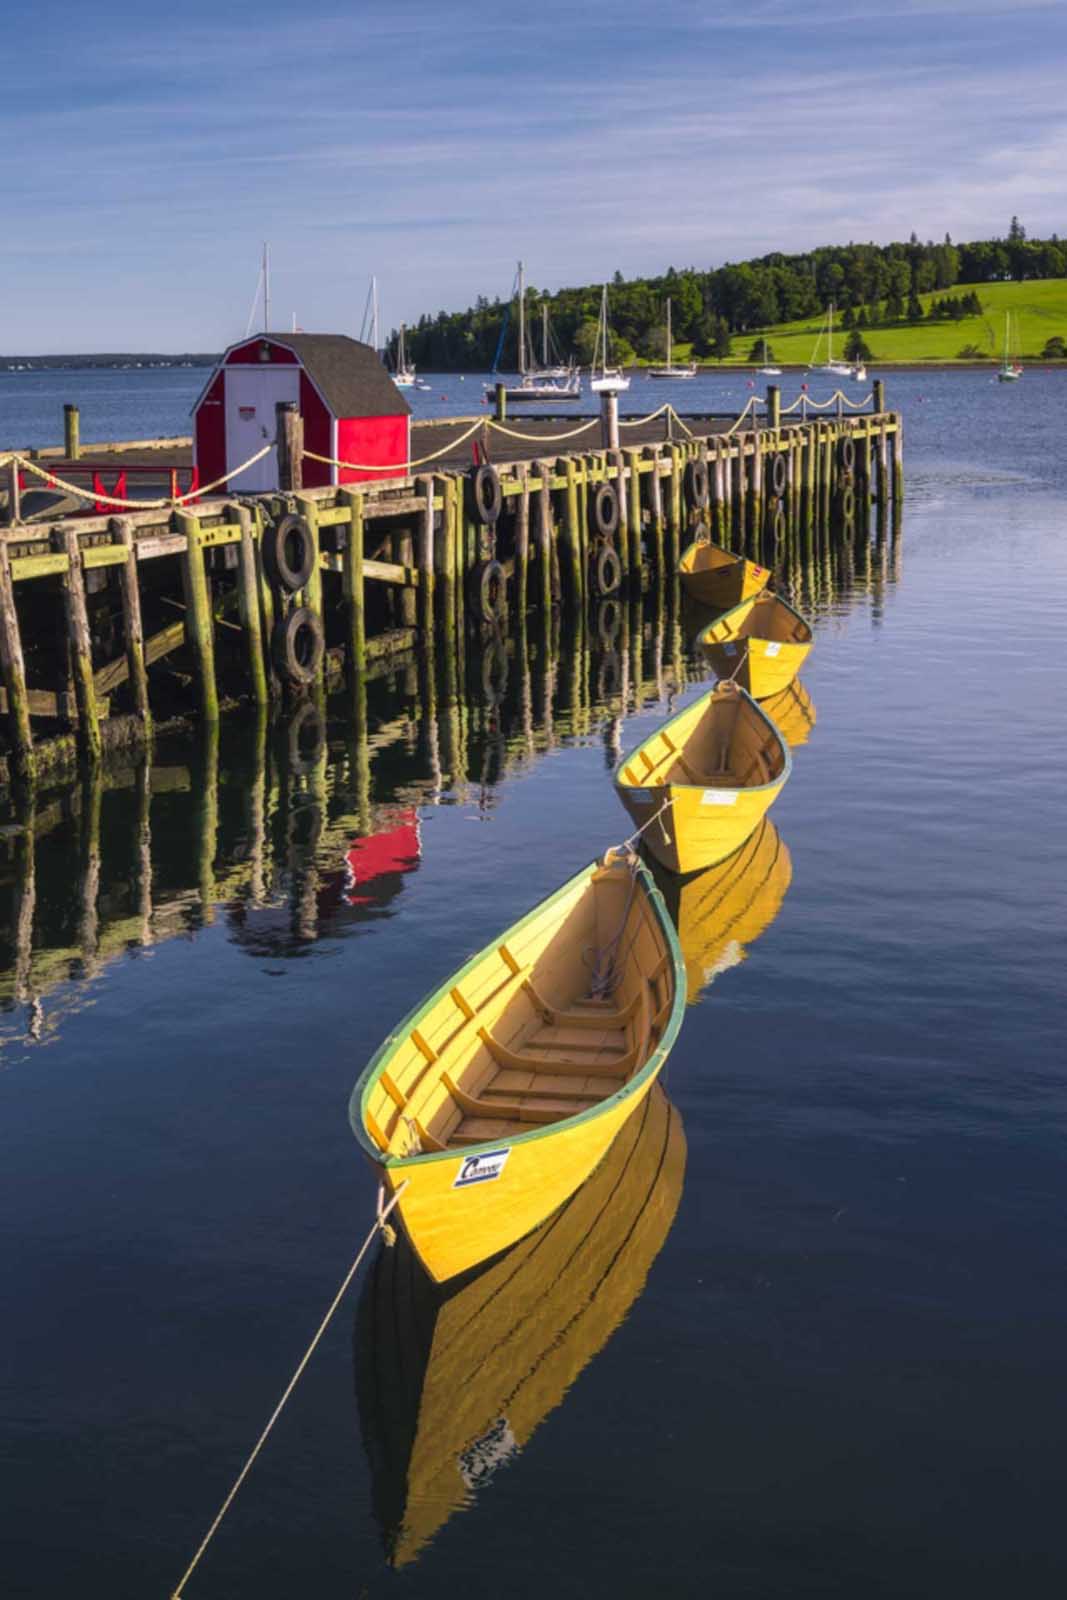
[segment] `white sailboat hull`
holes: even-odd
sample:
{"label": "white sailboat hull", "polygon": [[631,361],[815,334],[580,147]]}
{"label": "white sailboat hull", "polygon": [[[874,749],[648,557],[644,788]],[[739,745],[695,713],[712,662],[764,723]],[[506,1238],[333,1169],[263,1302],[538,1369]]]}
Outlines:
{"label": "white sailboat hull", "polygon": [[617,393],[624,392],[629,389],[631,380],[629,376],[619,373],[606,372],[591,379],[590,388],[593,393]]}

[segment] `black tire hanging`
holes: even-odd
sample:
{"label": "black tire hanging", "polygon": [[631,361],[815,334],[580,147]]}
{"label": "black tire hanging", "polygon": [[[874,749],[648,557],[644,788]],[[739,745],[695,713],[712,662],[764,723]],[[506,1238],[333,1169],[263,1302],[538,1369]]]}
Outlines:
{"label": "black tire hanging", "polygon": [[501,513],[503,502],[501,486],[498,473],[492,465],[482,464],[473,471],[470,482],[475,511],[480,521],[487,525],[495,524]]}
{"label": "black tire hanging", "polygon": [[306,700],[290,721],[288,733],[289,767],[292,774],[302,776],[310,774],[321,759],[326,740],[325,722],[321,709],[313,700]]}
{"label": "black tire hanging", "polygon": [[856,506],[855,497],[855,492],[851,485],[846,485],[841,494],[841,513],[844,521],[850,521],[854,518]]}
{"label": "black tire hanging", "polygon": [[701,510],[707,507],[709,500],[709,477],[707,463],[699,459],[690,459],[686,464],[684,474],[684,485],[686,501],[691,508]]}
{"label": "black tire hanging", "polygon": [[621,627],[621,611],[619,603],[613,600],[606,600],[599,606],[596,620],[597,634],[601,645],[607,650],[613,649]]}
{"label": "black tire hanging", "polygon": [[281,678],[293,685],[303,686],[313,681],[321,665],[324,652],[324,634],[320,618],[305,606],[294,609],[276,623],[272,638],[272,658]]}
{"label": "black tire hanging", "polygon": [[615,593],[621,584],[622,576],[621,560],[613,545],[602,543],[596,552],[593,564],[593,589],[598,597],[605,598]]}
{"label": "black tire hanging", "polygon": [[785,456],[778,452],[772,457],[770,472],[770,481],[773,494],[780,498],[786,491],[788,479],[788,471]]}
{"label": "black tire hanging", "polygon": [[314,570],[315,548],[311,530],[306,519],[298,514],[289,514],[266,529],[262,542],[263,560],[268,576],[275,585],[289,593],[294,593],[305,587]]}
{"label": "black tire hanging", "polygon": [[855,443],[851,436],[847,435],[840,441],[839,454],[840,464],[845,471],[851,473],[855,465]]}
{"label": "black tire hanging", "polygon": [[490,559],[479,564],[472,570],[469,581],[470,604],[477,619],[485,623],[497,623],[505,617],[507,610],[506,575],[500,562]]}
{"label": "black tire hanging", "polygon": [[620,518],[620,510],[618,493],[615,484],[607,482],[598,484],[593,494],[591,507],[593,526],[596,534],[603,538],[611,538],[618,529]]}

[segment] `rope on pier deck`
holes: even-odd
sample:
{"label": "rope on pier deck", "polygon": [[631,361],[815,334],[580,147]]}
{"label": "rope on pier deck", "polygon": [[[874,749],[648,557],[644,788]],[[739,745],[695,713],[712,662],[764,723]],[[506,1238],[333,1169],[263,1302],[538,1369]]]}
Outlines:
{"label": "rope on pier deck", "polygon": [[0,467],[13,463],[45,481],[48,486],[58,488],[79,498],[96,502],[105,502],[111,506],[135,510],[170,509],[208,495],[260,460],[274,448],[273,440],[242,464],[211,483],[189,490],[185,495],[151,500],[131,500],[99,492],[94,489],[73,484],[40,467],[32,461],[15,453],[10,453],[0,458]]}
{"label": "rope on pier deck", "polygon": [[387,1233],[386,1224],[388,1217],[408,1185],[406,1179],[386,1204],[382,1205],[383,1191],[379,1190],[377,1216],[357,1255],[288,1384],[189,1565],[172,1593],[171,1600],[181,1600],[182,1593],[246,1478],[339,1306],[377,1232]]}

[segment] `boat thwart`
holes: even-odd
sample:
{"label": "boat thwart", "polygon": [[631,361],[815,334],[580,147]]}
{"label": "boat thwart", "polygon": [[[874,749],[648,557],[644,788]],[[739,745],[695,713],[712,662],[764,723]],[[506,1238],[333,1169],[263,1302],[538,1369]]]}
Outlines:
{"label": "boat thwart", "polygon": [[692,599],[717,611],[727,610],[764,589],[771,575],[768,569],[724,549],[706,539],[697,539],[684,550],[679,560],[679,574],[683,588]]}

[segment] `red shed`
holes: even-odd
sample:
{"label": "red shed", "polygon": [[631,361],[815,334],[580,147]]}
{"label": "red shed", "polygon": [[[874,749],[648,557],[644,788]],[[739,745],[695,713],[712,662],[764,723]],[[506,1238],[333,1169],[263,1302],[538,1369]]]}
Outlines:
{"label": "red shed", "polygon": [[[201,483],[209,484],[233,471],[275,437],[277,404],[295,402],[303,418],[305,448],[321,456],[389,469],[379,473],[339,468],[305,458],[302,482],[310,488],[396,474],[409,460],[410,407],[371,347],[347,336],[327,334],[262,334],[229,347],[194,406],[194,457]],[[279,488],[277,453],[273,447],[268,455],[228,481],[231,492],[266,491]]]}

